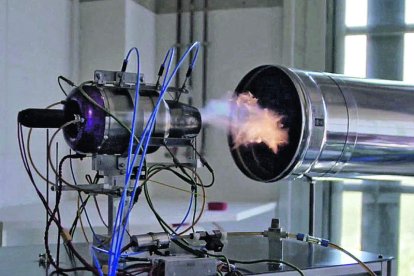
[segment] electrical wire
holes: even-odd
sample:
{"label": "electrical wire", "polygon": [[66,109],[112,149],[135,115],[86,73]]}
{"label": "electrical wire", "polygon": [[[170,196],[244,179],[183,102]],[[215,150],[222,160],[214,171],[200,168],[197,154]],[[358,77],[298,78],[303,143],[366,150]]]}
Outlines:
{"label": "electrical wire", "polygon": [[[188,216],[191,210],[194,194],[193,190],[193,188],[192,190],[192,194],[191,192],[189,206],[184,217],[178,226],[176,227],[175,232],[177,232],[184,224],[187,219]],[[195,208],[194,208],[195,210],[197,209]]]}
{"label": "electrical wire", "polygon": [[[172,79],[180,67],[182,63],[192,49],[196,48],[198,53],[199,44],[200,43],[196,42],[189,48],[180,60],[171,75],[167,78],[168,73],[165,75],[162,88],[156,104],[155,103],[154,109],[147,123],[138,146],[135,151],[131,167],[127,168],[127,176],[125,182],[124,195],[123,193],[122,199],[126,193],[126,186],[129,182],[130,173],[129,175],[128,171],[132,173],[132,167],[135,163],[138,151],[142,147],[142,143],[144,143],[142,155],[138,169],[137,176],[141,175],[141,172],[147,149],[155,121],[155,117],[158,111],[159,106],[168,87]],[[114,234],[117,234],[117,236],[112,238],[111,242],[116,241],[115,250],[115,254],[113,259],[110,255],[111,259],[110,265],[111,273],[109,274],[113,275],[117,268],[121,246],[126,225],[129,219],[129,214],[131,210],[134,203],[131,199],[126,215],[126,220],[121,219],[121,214],[123,214],[123,210],[125,201],[121,200],[118,210],[116,222],[114,228]],[[137,184],[139,177],[137,177],[134,184],[131,197],[133,199],[137,190]],[[121,230],[118,232],[117,225],[121,226]],[[170,66],[172,58],[170,58],[168,67]],[[111,250],[113,247],[111,244]],[[124,224],[121,223],[124,221]]]}
{"label": "electrical wire", "polygon": [[101,221],[106,228],[108,228],[108,224],[104,221],[99,205],[96,198],[96,195],[93,195],[93,198],[95,205],[97,211]]}
{"label": "electrical wire", "polygon": [[[187,228],[179,233],[176,233],[162,218],[158,213],[155,208],[152,202],[147,186],[147,182],[151,180],[151,178],[158,174],[160,172],[164,170],[166,168],[154,168],[156,169],[150,168],[149,171],[147,178],[141,185],[144,189],[145,196],[148,204],[161,226],[167,232],[172,233],[177,236],[182,235],[191,229],[192,229],[193,226],[197,224],[200,219],[201,218],[204,211],[206,201],[205,200],[205,190],[203,185],[202,187],[201,185],[203,194],[202,198],[203,200],[199,214],[195,221],[192,224],[192,225]],[[196,177],[202,185],[202,181],[199,175],[196,172]]]}
{"label": "electrical wire", "polygon": [[[118,228],[121,226],[124,206],[126,198],[128,186],[135,162],[136,152],[133,157],[132,155],[135,133],[135,126],[136,117],[139,101],[139,92],[140,82],[139,78],[140,72],[140,55],[138,49],[135,47],[129,50],[125,59],[122,70],[125,72],[130,55],[133,50],[136,54],[137,62],[137,77],[135,87],[135,94],[134,109],[132,119],[132,126],[128,149],[127,162],[127,166],[123,192],[118,208],[116,217],[115,222],[113,226],[113,234],[111,239],[110,252],[110,256],[108,264],[110,269],[110,275],[114,275],[117,269],[119,259],[120,255],[120,247],[122,243],[125,228]],[[146,147],[144,145],[142,157],[140,161],[140,167],[138,173],[138,179],[141,172],[142,162],[145,156],[146,151]],[[142,140],[140,140],[138,146],[136,150],[140,150],[142,145]],[[131,196],[131,202],[135,197],[135,189],[134,189]],[[127,219],[128,221],[128,214]]]}
{"label": "electrical wire", "polygon": [[[76,228],[77,222],[79,220],[81,226],[81,230],[86,242],[89,244],[89,240],[86,234],[83,223],[81,214],[85,209],[85,213],[86,211],[85,207],[90,197],[88,194],[88,196],[83,202],[82,200],[82,205],[80,205],[81,200],[81,193],[79,192],[78,191],[77,208],[76,216],[69,231],[70,235],[74,236]],[[74,173],[72,161],[72,158],[70,158],[70,169],[73,181],[74,181],[75,185],[77,185],[77,182]]]}
{"label": "electrical wire", "polygon": [[230,264],[231,263],[238,264],[236,263],[243,264],[251,264],[264,263],[268,263],[283,264],[291,268],[296,271],[302,276],[304,276],[304,274],[302,270],[293,264],[292,263],[281,260],[272,259],[268,259],[252,260],[250,261],[229,259]]}
{"label": "electrical wire", "polygon": [[73,230],[71,233],[72,237],[75,233],[76,227],[76,223],[77,219],[78,219],[81,226],[81,230],[87,244],[89,244],[90,243],[85,230],[82,218],[82,211],[85,210],[85,206],[89,197],[84,201],[85,204],[80,205],[80,200],[81,196],[79,192],[78,196],[77,205],[78,208],[76,217],[73,226],[72,224]]}
{"label": "electrical wire", "polygon": [[[56,194],[55,205],[48,220],[47,221],[46,225],[44,238],[46,251],[48,257],[55,268],[59,267],[59,249],[60,243],[58,239],[57,258],[57,263],[52,259],[48,244],[48,237],[49,229],[52,223],[52,222],[56,215],[58,216],[57,221],[60,223],[59,205],[61,197],[62,179],[61,174],[62,176],[62,168],[63,162],[70,156],[64,156],[59,163],[59,171],[57,175],[58,179],[56,187]],[[64,124],[59,128],[55,132],[52,136],[48,144],[48,151],[50,151],[50,148],[57,133],[62,129],[71,124],[79,122],[75,119]],[[49,160],[50,162],[50,155]]]}
{"label": "electrical wire", "polygon": [[66,82],[69,85],[73,87],[75,86],[73,82],[63,76],[58,76],[57,80],[58,82],[58,84],[62,92],[66,97],[67,95],[67,93],[63,87],[60,81],[62,80]]}
{"label": "electrical wire", "polygon": [[335,249],[340,251],[346,254],[354,260],[362,267],[372,276],[376,276],[375,272],[370,269],[367,265],[354,255],[345,249],[338,245],[334,243],[331,242],[330,241],[328,246]]}
{"label": "electrical wire", "polygon": [[209,188],[213,186],[215,182],[215,175],[214,171],[210,165],[209,164],[207,160],[197,151],[196,147],[192,144],[191,145],[191,146],[195,152],[199,157],[202,164],[207,168],[210,173],[212,178],[210,182],[210,184],[204,186],[205,188]]}
{"label": "electrical wire", "polygon": [[[179,188],[172,185],[167,184],[159,181],[154,180],[150,180],[149,182],[163,186],[169,188],[173,189],[187,193],[191,194],[192,193],[191,189],[190,191],[185,189]],[[207,196],[206,197],[207,199]]]}
{"label": "electrical wire", "polygon": [[[52,218],[53,221],[56,225],[60,234],[63,235],[65,244],[74,255],[85,267],[80,269],[90,271],[96,274],[96,269],[87,262],[75,249],[72,244],[70,235],[68,235],[66,231],[62,226],[56,217],[51,216],[52,212],[45,199],[43,195],[37,186],[32,173],[26,150],[26,147],[24,143],[24,138],[22,126],[18,121],[17,126],[17,132],[19,148],[20,153],[25,170],[29,178],[30,182],[34,188],[39,198],[47,212]],[[65,269],[54,266],[57,272],[58,273],[68,271],[74,271],[74,269]],[[50,252],[47,256],[49,261],[53,265],[57,265],[53,262],[53,258],[51,257]]]}
{"label": "electrical wire", "polygon": [[[71,232],[70,232],[73,237],[76,227],[76,222],[78,218],[81,225],[81,229],[86,240],[88,244],[90,242],[89,241],[85,232],[84,226],[82,220],[82,214],[83,212],[85,216],[90,229],[92,233],[94,238],[97,240],[99,240],[98,236],[96,234],[92,225],[86,208],[86,204],[90,198],[90,195],[87,196],[86,200],[83,200],[82,196],[80,191],[78,191],[78,199],[77,203],[78,207],[77,216],[76,216],[73,224],[72,225]],[[72,162],[72,158],[83,158],[83,155],[77,154],[73,155],[69,154],[70,162],[70,169],[73,181],[76,187],[78,185],[77,181],[75,177]],[[96,176],[94,181],[98,181],[97,180]],[[81,201],[82,205],[79,205]],[[97,184],[95,183],[89,183],[92,184]]]}
{"label": "electrical wire", "polygon": [[[34,162],[31,154],[31,150],[30,146],[31,136],[33,128],[29,128],[29,130],[26,143],[27,144],[26,147],[28,159],[30,163],[30,164],[38,176],[47,183],[51,185],[55,185],[55,183],[49,181],[40,171],[37,167]],[[47,106],[46,109],[48,109],[57,105],[61,104],[63,102],[57,102]],[[55,175],[57,175],[57,173],[56,169],[52,170],[54,171]]]}
{"label": "electrical wire", "polygon": [[[173,76],[174,76],[181,64],[179,62],[174,71],[172,75],[167,79],[168,71],[164,78],[164,80],[159,99],[155,107],[151,117],[147,124],[147,128],[144,133],[143,137],[145,141],[144,146],[144,153],[141,158],[144,159],[149,140],[150,136],[151,138],[152,127],[155,121],[155,114],[157,113],[160,101],[168,86]],[[184,59],[193,48],[196,48],[197,54],[199,46],[198,43],[194,43],[187,51],[186,54],[180,59],[181,63]],[[50,164],[55,174],[57,174],[56,170],[53,166],[53,164]],[[75,185],[68,183],[64,183],[70,186],[75,189]],[[136,182],[134,185],[133,194],[136,192]],[[84,92],[82,84],[80,88],[81,93]],[[142,161],[138,170],[142,170]],[[171,58],[169,61],[168,70],[171,64]],[[130,166],[130,172],[132,172],[132,166]],[[130,135],[136,139],[135,135]],[[132,203],[133,203],[131,199],[130,208]],[[121,235],[123,235],[123,231],[121,231]],[[141,148],[138,146],[137,150]],[[63,182],[62,178],[59,180]],[[129,214],[130,209],[129,207],[128,212]],[[169,55],[172,57],[174,54]],[[107,111],[106,113],[111,116]],[[53,140],[54,136],[50,139]],[[55,209],[51,212],[54,213]],[[193,63],[196,61],[193,59]],[[137,75],[139,79],[139,74],[137,74]],[[50,150],[50,144],[48,148]],[[49,155],[49,161],[51,160]],[[52,220],[55,221],[54,217]],[[132,134],[134,132],[130,131]],[[136,156],[135,153],[134,160]],[[122,126],[122,122],[117,122],[121,123]],[[142,142],[139,143],[142,145]],[[113,119],[117,120],[116,118]],[[131,163],[134,164],[134,162]],[[87,93],[82,93],[85,94]],[[30,158],[31,160],[31,155]],[[38,172],[37,168],[36,169]]]}
{"label": "electrical wire", "polygon": [[333,248],[342,252],[346,254],[353,259],[367,271],[371,276],[376,275],[368,266],[354,255],[345,249],[338,245],[329,241],[329,240],[312,236],[306,234],[300,233],[287,233],[287,238],[290,238],[305,242],[310,244],[314,244],[322,246],[327,247]]}

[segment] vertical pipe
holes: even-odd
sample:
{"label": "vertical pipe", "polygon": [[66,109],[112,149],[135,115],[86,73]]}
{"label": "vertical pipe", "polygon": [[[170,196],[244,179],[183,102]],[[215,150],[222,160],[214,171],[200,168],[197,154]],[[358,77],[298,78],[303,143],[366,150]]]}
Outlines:
{"label": "vertical pipe", "polygon": [[[189,18],[190,16],[189,25],[189,42],[190,44],[193,43],[194,39],[194,8],[195,10],[194,4],[194,0],[190,0],[190,9]],[[190,65],[194,55],[192,50],[190,53],[189,59],[189,63]],[[188,81],[189,81],[189,84],[191,88],[193,84],[192,78],[191,76]]]}
{"label": "vertical pipe", "polygon": [[[177,65],[181,55],[181,46],[182,40],[181,36],[182,20],[182,0],[177,0],[177,8],[176,27],[176,53],[176,63]],[[175,85],[177,87],[179,87],[180,83],[180,71],[178,70],[176,74]],[[178,94],[176,94],[177,98]]]}
{"label": "vertical pipe", "polygon": [[[207,81],[208,59],[208,0],[204,0],[203,11],[203,51],[202,74],[202,106],[204,107],[206,103],[207,99]],[[201,136],[201,155],[205,155],[206,139],[206,129],[204,126]]]}
{"label": "vertical pipe", "polygon": [[283,0],[283,31],[282,54],[282,63],[287,66],[294,66],[295,62],[295,53],[294,55],[295,49],[295,9],[295,0]]}
{"label": "vertical pipe", "polygon": [[315,181],[311,179],[309,179],[309,231],[309,235],[314,235],[315,223]]}
{"label": "vertical pipe", "polygon": [[[399,248],[401,199],[399,193],[385,191],[388,185],[394,186],[401,184],[398,182],[388,182],[383,181],[379,182],[367,183],[367,187],[376,187],[363,191],[361,230],[361,242],[362,250],[377,252],[398,258]],[[378,78],[394,80],[402,80],[403,72],[404,34],[385,35],[381,36],[367,35],[367,78]],[[401,26],[405,24],[404,17],[404,1],[382,0],[368,0],[368,27],[387,28],[387,26]],[[395,265],[393,275],[398,273]]]}
{"label": "vertical pipe", "polygon": [[80,73],[80,56],[79,58],[80,52],[80,5],[79,0],[72,0],[71,15],[71,43],[72,41],[71,48],[71,78],[75,83],[79,82]]}

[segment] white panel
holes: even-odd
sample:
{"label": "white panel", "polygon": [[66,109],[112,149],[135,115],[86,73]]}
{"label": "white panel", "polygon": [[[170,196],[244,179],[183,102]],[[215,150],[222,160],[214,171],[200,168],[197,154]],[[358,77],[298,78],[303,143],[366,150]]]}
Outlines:
{"label": "white panel", "polygon": [[414,84],[414,50],[413,52],[414,46],[414,33],[406,33],[404,37],[404,69],[403,80]]}
{"label": "white panel", "polygon": [[366,76],[366,51],[367,45],[366,47],[367,40],[366,35],[351,35],[345,37],[345,47],[344,70],[344,74],[349,76],[358,77],[362,78]]}
{"label": "white panel", "polygon": [[414,0],[406,0],[405,7],[405,20],[406,24],[414,24]]}
{"label": "white panel", "polygon": [[361,250],[361,231],[360,227],[354,227],[357,225],[361,225],[362,213],[362,192],[342,192],[342,210],[343,210],[341,226],[342,226],[341,232],[342,234],[340,243],[344,248],[348,248],[352,250]]}
{"label": "white panel", "polygon": [[[138,4],[133,0],[126,0],[126,11],[125,34],[126,41],[125,44],[125,54],[132,47],[136,47],[140,50],[141,68],[141,73],[144,73],[145,81],[148,82],[154,82],[155,78],[156,70],[154,66],[156,49],[155,44],[155,24],[156,16],[154,13]],[[133,55],[128,66],[128,71],[136,72],[136,57]]]}
{"label": "white panel", "polygon": [[367,0],[346,0],[345,15],[345,23],[347,27],[351,27],[366,26],[367,24],[367,14],[368,4]]}

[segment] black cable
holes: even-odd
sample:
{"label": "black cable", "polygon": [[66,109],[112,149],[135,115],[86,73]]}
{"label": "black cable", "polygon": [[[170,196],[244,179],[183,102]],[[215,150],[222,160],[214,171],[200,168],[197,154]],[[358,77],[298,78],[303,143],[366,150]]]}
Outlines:
{"label": "black cable", "polygon": [[[70,236],[74,236],[76,230],[77,224],[78,221],[81,215],[85,209],[87,203],[90,197],[90,195],[88,195],[88,197],[84,200],[82,202],[76,213],[76,216],[73,222],[72,223],[69,233],[72,235]],[[79,197],[80,195],[80,191],[78,195]]]}
{"label": "black cable", "polygon": [[[57,235],[57,241],[56,258],[56,262],[57,266],[59,266],[60,260],[60,240],[61,236],[59,235]],[[58,182],[61,178],[62,180],[62,169],[63,163],[61,164],[59,164],[59,174],[57,180]],[[58,143],[56,143],[56,165],[58,162]],[[58,207],[57,212],[58,221],[61,222],[61,219],[60,210]],[[56,190],[56,194],[57,196],[57,192]],[[60,192],[61,194],[61,189]]]}
{"label": "black cable", "polygon": [[122,270],[125,271],[135,268],[147,267],[152,264],[150,263],[152,262],[148,262],[148,258],[145,263],[135,263],[124,267]]}
{"label": "black cable", "polygon": [[[72,237],[75,234],[77,223],[82,213],[85,212],[85,214],[88,218],[88,214],[86,209],[86,205],[90,197],[90,195],[89,194],[85,200],[82,199],[80,190],[79,192],[78,190],[78,195],[81,201],[81,205],[77,211],[77,214],[75,218],[69,231]],[[78,154],[71,154],[70,152],[69,156],[70,160],[70,169],[72,177],[73,180],[75,185],[79,185],[78,184],[75,177],[73,168],[72,159],[81,159],[85,157],[85,156]],[[92,230],[92,227],[89,223],[89,225]],[[89,218],[86,220],[89,222]]]}
{"label": "black cable", "polygon": [[[62,170],[63,164],[65,160],[72,157],[72,155],[66,155],[61,159],[59,163],[58,174],[58,182],[56,188],[56,194],[55,205],[52,211],[52,213],[49,219],[46,224],[44,239],[45,243],[46,253],[50,262],[57,270],[59,266],[59,261],[58,263],[59,258],[60,244],[60,240],[58,240],[57,249],[57,262],[54,261],[51,255],[49,246],[48,241],[48,236],[50,227],[52,223],[53,218],[59,213],[59,205],[61,198],[63,181],[62,183]],[[58,214],[57,222],[61,223],[60,217]]]}
{"label": "black cable", "polygon": [[[29,178],[30,182],[34,188],[45,209],[46,209],[49,215],[58,228],[60,234],[64,234],[64,230],[60,222],[55,217],[51,216],[52,212],[45,199],[43,195],[37,186],[32,173],[31,170],[26,152],[26,148],[24,144],[23,131],[22,126],[18,121],[17,129],[19,149],[23,164]],[[65,244],[67,245],[69,249],[75,256],[85,267],[85,269],[90,271],[97,275],[98,275],[98,271],[85,260],[74,248],[72,244],[71,240],[65,240]],[[51,256],[49,254],[48,258]]]}
{"label": "black cable", "polygon": [[191,145],[192,147],[195,152],[199,157],[201,162],[209,171],[212,177],[210,184],[203,186],[206,188],[212,187],[215,182],[215,174],[213,169],[204,157],[197,151],[196,147],[192,144]]}
{"label": "black cable", "polygon": [[61,90],[66,97],[67,95],[67,93],[63,87],[61,83],[61,80],[65,81],[67,84],[73,87],[76,85],[71,81],[63,76],[58,76],[57,81],[58,79],[58,84]]}
{"label": "black cable", "polygon": [[197,185],[193,185],[195,186],[192,186],[192,190],[193,194],[192,196],[194,196],[194,204],[192,220],[192,225],[191,223],[192,227],[191,228],[194,234],[195,230],[194,228],[196,216],[197,210],[197,197],[198,199]]}
{"label": "black cable", "polygon": [[83,271],[89,271],[91,270],[85,267],[74,267],[72,268],[60,268],[55,270],[48,275],[67,275],[66,273],[72,272]]}

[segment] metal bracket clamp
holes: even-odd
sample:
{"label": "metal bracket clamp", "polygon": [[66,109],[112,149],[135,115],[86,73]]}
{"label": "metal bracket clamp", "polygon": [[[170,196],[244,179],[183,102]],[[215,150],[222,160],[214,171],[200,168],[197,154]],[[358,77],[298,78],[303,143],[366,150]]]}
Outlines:
{"label": "metal bracket clamp", "polygon": [[266,232],[265,230],[264,233],[264,237],[268,237],[269,243],[269,259],[278,260],[278,259],[282,260],[283,258],[283,248],[282,239],[284,239],[288,237],[288,233],[284,231],[283,230],[280,226],[280,222],[279,219],[272,219],[271,225]]}
{"label": "metal bracket clamp", "polygon": [[191,233],[190,235],[190,239],[202,240],[206,242],[205,248],[208,250],[212,250],[215,252],[221,252],[224,246],[225,245],[221,242],[222,234],[219,230],[214,230],[210,233],[206,231],[198,231],[195,233]]}
{"label": "metal bracket clamp", "polygon": [[[136,83],[137,75],[136,73],[117,71],[96,70],[94,73],[94,81],[99,85],[106,86],[104,85],[120,86],[118,87],[130,88],[134,87]],[[140,74],[140,82],[143,82],[143,74]]]}

